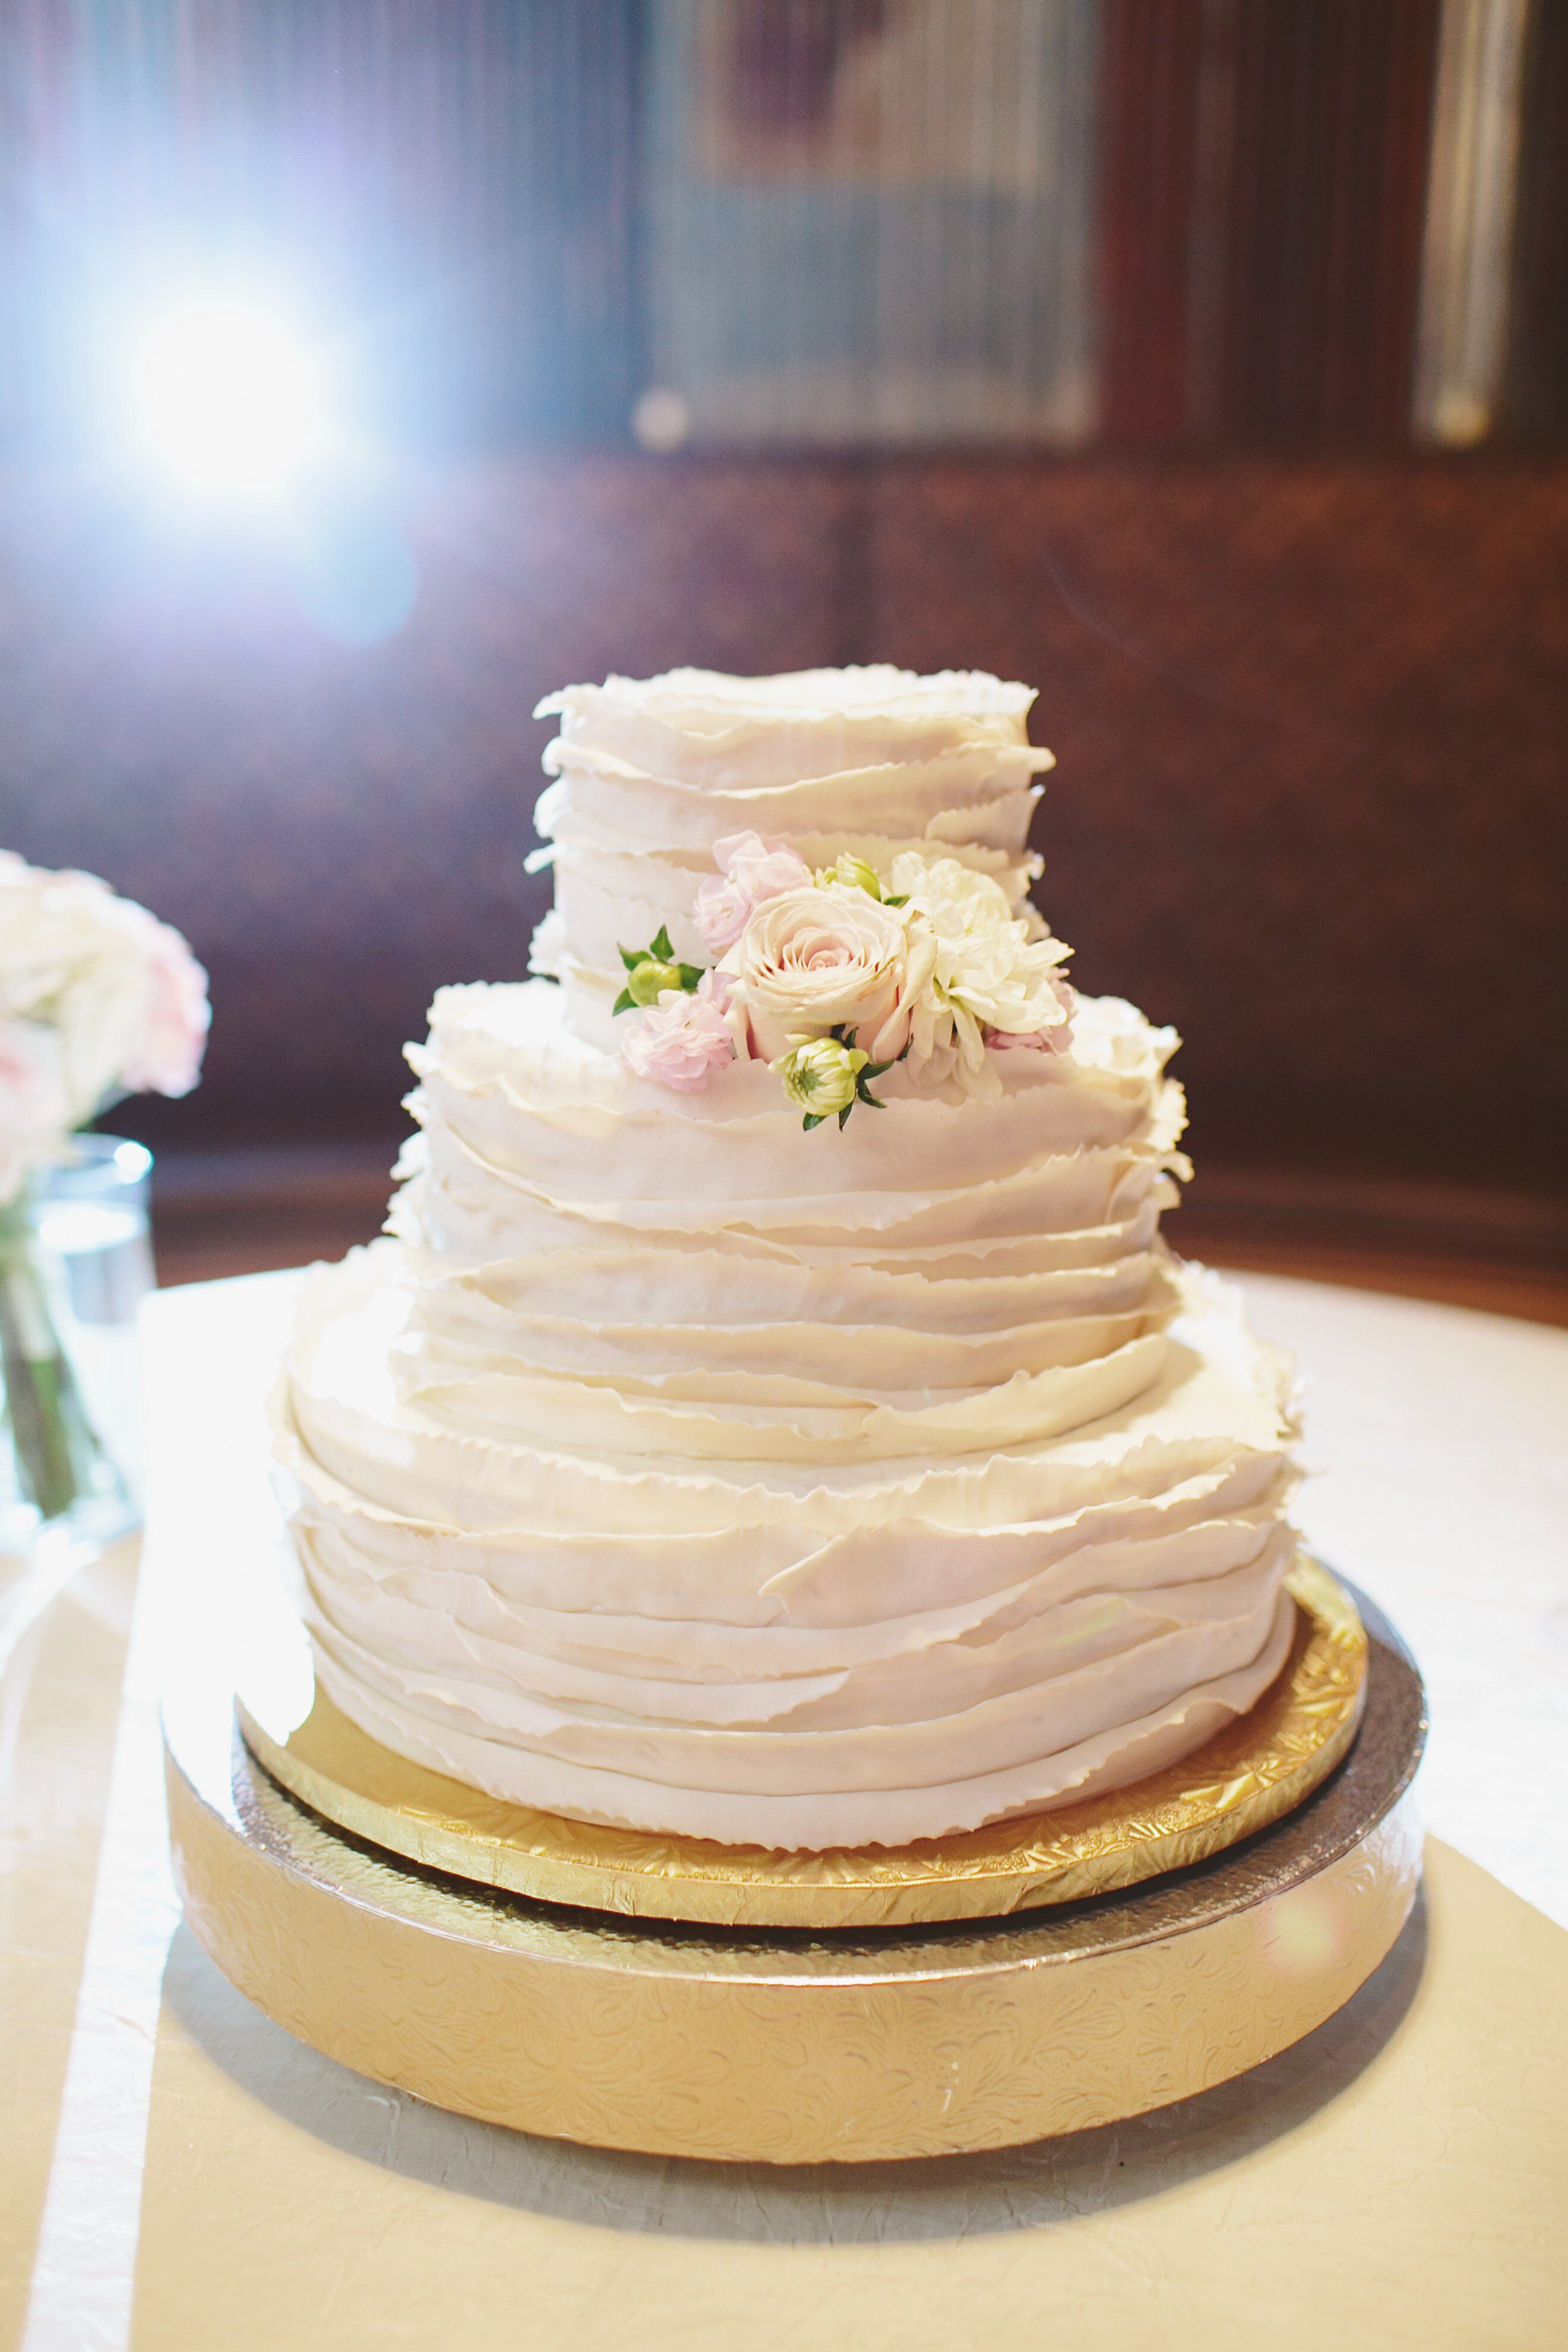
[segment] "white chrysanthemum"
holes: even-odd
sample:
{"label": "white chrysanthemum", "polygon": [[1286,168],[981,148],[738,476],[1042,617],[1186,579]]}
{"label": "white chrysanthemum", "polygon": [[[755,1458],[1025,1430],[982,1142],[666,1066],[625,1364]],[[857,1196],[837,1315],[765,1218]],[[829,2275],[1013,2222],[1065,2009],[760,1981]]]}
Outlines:
{"label": "white chrysanthemum", "polygon": [[984,1048],[987,1030],[1016,1037],[1047,1034],[1068,1024],[1071,1000],[1057,975],[1071,950],[1054,937],[1031,937],[1032,925],[1016,917],[1005,892],[994,880],[949,857],[930,861],[911,851],[895,858],[891,870],[892,891],[906,898],[910,917],[928,928],[935,941],[934,971],[930,985],[912,1010],[910,1063],[912,1076],[935,1084],[952,1077],[973,1096],[995,1097],[1002,1082]]}

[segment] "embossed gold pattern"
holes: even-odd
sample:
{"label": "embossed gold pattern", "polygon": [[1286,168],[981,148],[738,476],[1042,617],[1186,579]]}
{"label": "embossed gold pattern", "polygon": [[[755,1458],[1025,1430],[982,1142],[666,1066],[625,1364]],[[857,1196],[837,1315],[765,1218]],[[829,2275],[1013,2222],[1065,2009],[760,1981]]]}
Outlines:
{"label": "embossed gold pattern", "polygon": [[985,1923],[865,1937],[702,1930],[561,1911],[435,1876],[346,1839],[296,1803],[260,1769],[234,1734],[230,1692],[192,1672],[165,1706],[171,1826],[178,1879],[194,1934],[240,1990],[283,2026],[350,2067],[439,2105],[532,2132],[669,2155],[794,2162],[884,2158],[1005,2146],[1104,2123],[1182,2098],[1250,2068],[1307,2033],[1352,1997],[1390,1948],[1415,1899],[1420,1845],[1410,1786],[1426,1727],[1419,1679],[1406,1656],[1373,1628],[1363,1729],[1340,1774],[1247,1845],[1116,1898]]}
{"label": "embossed gold pattern", "polygon": [[355,1727],[318,1687],[303,1720],[268,1731],[260,1702],[241,1697],[237,1712],[247,1743],[275,1780],[326,1820],[390,1852],[466,1879],[542,1900],[642,1917],[761,1927],[868,1928],[999,1916],[1108,1892],[1205,1858],[1277,1820],[1312,1792],[1346,1754],[1362,1715],[1367,1640],[1352,1601],[1323,1567],[1302,1553],[1287,1580],[1300,1615],[1288,1665],[1254,1709],[1184,1760],[1129,1788],[1082,1803],[904,1848],[792,1853],[642,1834],[507,1804],[396,1757]]}

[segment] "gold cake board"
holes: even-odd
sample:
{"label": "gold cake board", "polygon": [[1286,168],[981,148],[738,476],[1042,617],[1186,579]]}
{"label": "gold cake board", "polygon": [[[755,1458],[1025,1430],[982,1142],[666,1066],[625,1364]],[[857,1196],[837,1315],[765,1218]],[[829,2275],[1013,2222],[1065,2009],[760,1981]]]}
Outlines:
{"label": "gold cake board", "polygon": [[1361,1728],[1339,1769],[1290,1812],[1229,1850],[1135,1887],[997,1919],[838,1933],[700,1927],[560,1908],[440,1874],[346,1834],[300,1804],[260,1767],[236,1729],[233,1689],[191,1667],[164,1703],[167,1780],[175,1868],[192,1931],[229,1979],[279,2023],[346,2065],[435,2104],[531,2132],[667,2155],[790,2163],[913,2157],[1012,2145],[1102,2124],[1181,2099],[1253,2067],[1309,2033],[1350,1999],[1390,1949],[1415,1898],[1420,1847],[1411,1785],[1426,1730],[1420,1678],[1395,1634],[1363,1604],[1369,1640]]}
{"label": "gold cake board", "polygon": [[995,1916],[1105,1893],[1205,1858],[1283,1816],[1326,1778],[1350,1748],[1362,1710],[1368,1644],[1353,1602],[1322,1566],[1301,1553],[1287,1581],[1299,1605],[1296,1633],[1285,1669],[1250,1712],[1179,1763],[1109,1795],[907,1848],[788,1853],[595,1825],[503,1801],[395,1755],[353,1723],[315,1683],[302,1632],[287,1675],[253,1673],[237,1696],[238,1719],[247,1744],[275,1780],[330,1822],[379,1847],[434,1869],[539,1900],[638,1916],[752,1927],[873,1928]]}

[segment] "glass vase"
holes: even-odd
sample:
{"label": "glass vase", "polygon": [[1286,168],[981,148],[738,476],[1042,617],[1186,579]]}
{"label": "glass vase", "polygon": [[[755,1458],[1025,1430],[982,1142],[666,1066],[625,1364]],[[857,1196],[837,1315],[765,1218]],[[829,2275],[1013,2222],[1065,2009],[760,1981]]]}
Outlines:
{"label": "glass vase", "polygon": [[135,1310],[153,1278],[146,1213],[151,1155],[140,1145],[97,1135],[74,1139],[69,1159],[36,1177],[20,1197],[0,1209],[0,1387],[5,1409],[0,1429],[0,1553],[24,1565],[42,1556],[62,1567],[89,1556],[136,1527]]}

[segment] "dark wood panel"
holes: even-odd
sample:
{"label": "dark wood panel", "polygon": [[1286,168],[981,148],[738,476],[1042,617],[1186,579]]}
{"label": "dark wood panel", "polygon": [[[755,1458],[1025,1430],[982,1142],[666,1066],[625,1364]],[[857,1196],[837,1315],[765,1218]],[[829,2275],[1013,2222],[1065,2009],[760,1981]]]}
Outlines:
{"label": "dark wood panel", "polygon": [[1547,1166],[1563,1089],[1562,710],[1568,677],[1568,468],[1150,464],[1041,467],[952,464],[884,468],[875,489],[875,653],[921,667],[975,661],[1040,683],[1037,731],[1059,754],[1037,836],[1048,860],[1041,902],[1076,946],[1087,985],[1126,992],[1188,1035],[1181,1067],[1195,1097],[1199,1132],[1289,1159],[1361,1153],[1460,1171]]}

